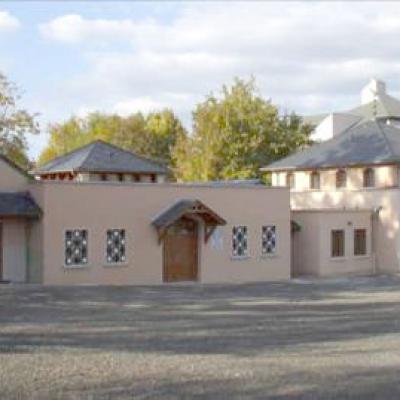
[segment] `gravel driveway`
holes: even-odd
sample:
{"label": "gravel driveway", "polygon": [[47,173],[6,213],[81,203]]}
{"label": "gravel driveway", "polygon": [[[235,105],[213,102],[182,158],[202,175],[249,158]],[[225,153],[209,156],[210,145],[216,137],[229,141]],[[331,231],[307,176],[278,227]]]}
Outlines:
{"label": "gravel driveway", "polygon": [[200,399],[396,399],[400,399],[400,277],[380,277],[317,281],[293,281],[289,283],[270,283],[238,285],[171,285],[160,287],[72,287],[0,286],[0,397],[6,399]]}

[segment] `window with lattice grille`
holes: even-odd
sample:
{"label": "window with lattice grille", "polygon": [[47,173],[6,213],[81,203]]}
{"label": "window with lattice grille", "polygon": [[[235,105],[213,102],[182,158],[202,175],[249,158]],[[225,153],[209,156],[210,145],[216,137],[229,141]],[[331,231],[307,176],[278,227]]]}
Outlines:
{"label": "window with lattice grille", "polygon": [[109,229],[106,233],[106,257],[107,263],[111,264],[122,263],[126,261],[126,237],[124,229]]}
{"label": "window with lattice grille", "polygon": [[88,263],[88,231],[83,229],[77,229],[73,230],[69,230],[65,231],[65,266],[75,266],[84,265]]}
{"label": "window with lattice grille", "polygon": [[234,257],[240,257],[247,256],[248,254],[248,248],[247,227],[245,226],[234,226],[232,229],[232,253]]}
{"label": "window with lattice grille", "polygon": [[265,255],[270,255],[275,254],[276,250],[276,226],[272,225],[267,225],[262,227],[262,254]]}

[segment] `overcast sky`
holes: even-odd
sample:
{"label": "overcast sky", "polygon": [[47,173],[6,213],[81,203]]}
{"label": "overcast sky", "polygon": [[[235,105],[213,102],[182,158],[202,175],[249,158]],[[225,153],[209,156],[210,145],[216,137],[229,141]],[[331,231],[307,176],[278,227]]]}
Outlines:
{"label": "overcast sky", "polygon": [[[389,94],[400,95],[400,3],[368,2],[231,2],[120,2],[28,2],[0,2],[0,69],[24,90],[24,104],[31,112],[40,112],[43,132],[48,122],[65,120],[72,114],[83,115],[89,111],[98,110],[124,114],[140,110],[146,112],[164,107],[172,107],[189,128],[192,107],[211,91],[217,92],[222,84],[231,82],[234,76],[247,78],[253,75],[262,94],[285,110],[308,114],[345,109],[359,104],[359,91],[371,76],[387,81]],[[46,134],[31,140],[31,156],[37,156],[46,141]]]}

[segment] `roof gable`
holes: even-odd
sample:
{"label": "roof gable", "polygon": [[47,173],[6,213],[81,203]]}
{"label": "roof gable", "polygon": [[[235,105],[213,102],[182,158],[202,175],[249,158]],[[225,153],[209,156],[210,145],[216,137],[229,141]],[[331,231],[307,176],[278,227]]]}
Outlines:
{"label": "roof gable", "polygon": [[166,167],[159,163],[102,141],[97,141],[91,143],[72,152],[53,160],[36,170],[35,173],[39,174],[61,172],[105,172],[128,173],[151,173],[166,174],[168,171]]}

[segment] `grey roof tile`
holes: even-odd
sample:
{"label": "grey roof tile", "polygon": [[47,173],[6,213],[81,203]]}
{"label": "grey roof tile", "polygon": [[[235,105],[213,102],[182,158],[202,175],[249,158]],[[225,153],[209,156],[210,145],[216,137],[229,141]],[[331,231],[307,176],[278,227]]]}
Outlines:
{"label": "grey roof tile", "polygon": [[34,218],[40,216],[41,212],[40,208],[38,206],[28,193],[15,192],[13,193],[6,193],[2,192],[4,193],[0,193],[0,216],[5,217],[29,217]]}
{"label": "grey roof tile", "polygon": [[63,156],[56,158],[43,166],[38,168],[34,173],[38,174],[60,172],[69,172],[73,171],[80,172],[100,172],[151,173],[166,174],[168,171],[166,167],[157,162],[138,155],[102,141],[97,141],[89,144]]}
{"label": "grey roof tile", "polygon": [[303,169],[359,165],[380,164],[385,163],[400,162],[400,129],[382,122],[376,121],[368,121],[349,129],[327,141],[316,145],[268,165],[261,169],[265,171],[281,169]]}

